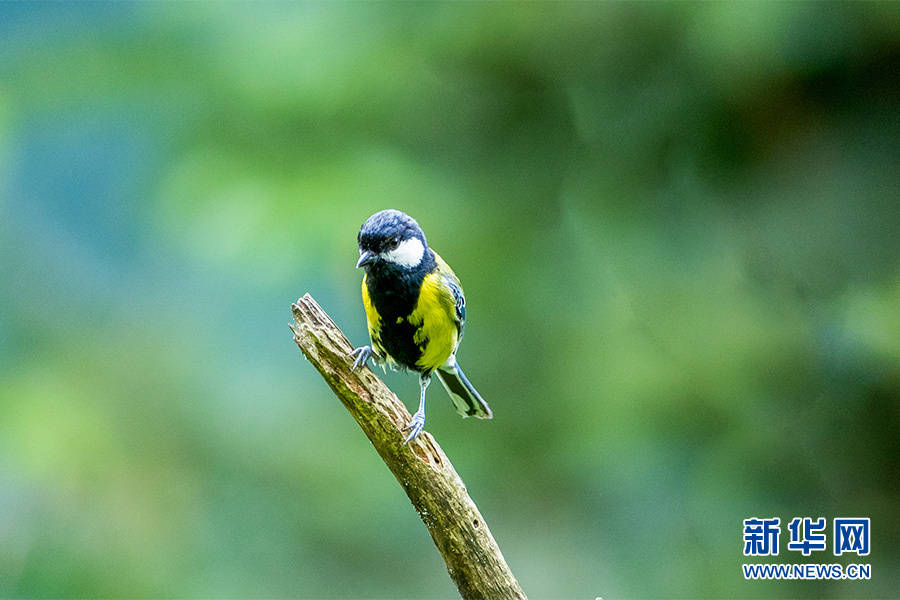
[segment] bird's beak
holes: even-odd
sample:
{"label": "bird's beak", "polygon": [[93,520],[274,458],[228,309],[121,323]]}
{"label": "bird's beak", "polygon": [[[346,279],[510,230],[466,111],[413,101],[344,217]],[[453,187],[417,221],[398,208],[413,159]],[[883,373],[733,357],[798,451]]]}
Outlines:
{"label": "bird's beak", "polygon": [[356,265],[357,268],[359,268],[370,264],[374,262],[376,256],[374,252],[368,251],[360,251],[360,257]]}

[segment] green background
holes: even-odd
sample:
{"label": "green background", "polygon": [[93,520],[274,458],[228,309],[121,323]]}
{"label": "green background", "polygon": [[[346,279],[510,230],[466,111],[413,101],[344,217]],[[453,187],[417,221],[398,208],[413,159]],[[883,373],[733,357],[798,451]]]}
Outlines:
{"label": "green background", "polygon": [[[423,525],[365,437],[291,341],[289,304],[308,290],[358,345],[366,341],[354,236],[367,215],[389,206],[410,212],[462,279],[470,315],[459,361],[494,410],[494,421],[460,420],[439,386],[431,389],[427,424],[461,474],[525,590],[533,597],[888,597],[900,590],[900,202],[900,4],[761,3],[431,3],[2,3],[0,15],[0,597],[454,597],[454,587]],[[870,562],[871,582],[745,582],[741,573],[743,518],[827,517],[829,548],[808,559],[787,550],[785,526],[780,557],[747,562]],[[872,552],[868,558],[832,557],[830,525],[834,517],[872,517]],[[410,408],[416,405],[416,377],[389,373],[386,379]]]}

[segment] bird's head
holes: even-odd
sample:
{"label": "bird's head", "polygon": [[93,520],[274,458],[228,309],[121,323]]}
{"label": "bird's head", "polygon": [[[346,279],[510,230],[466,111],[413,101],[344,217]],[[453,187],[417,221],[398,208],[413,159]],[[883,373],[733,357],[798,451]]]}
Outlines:
{"label": "bird's head", "polygon": [[393,266],[405,269],[413,269],[421,264],[425,256],[427,244],[423,231],[414,219],[401,211],[388,209],[376,213],[369,217],[362,226],[358,235],[358,242],[360,257],[356,267]]}

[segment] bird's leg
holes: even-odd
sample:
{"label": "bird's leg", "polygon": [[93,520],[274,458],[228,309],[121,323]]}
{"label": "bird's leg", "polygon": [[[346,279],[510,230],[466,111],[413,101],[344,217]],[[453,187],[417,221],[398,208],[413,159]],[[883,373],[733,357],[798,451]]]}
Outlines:
{"label": "bird's leg", "polygon": [[424,427],[425,421],[425,402],[426,392],[431,380],[431,374],[422,374],[420,377],[420,400],[418,409],[413,415],[411,420],[404,429],[411,430],[409,434],[403,443],[405,445],[416,438],[420,434]]}
{"label": "bird's leg", "polygon": [[351,368],[351,370],[355,371],[366,364],[370,358],[374,357],[377,361],[377,355],[370,345],[364,345],[353,350],[349,355],[351,358],[355,357],[355,360]]}

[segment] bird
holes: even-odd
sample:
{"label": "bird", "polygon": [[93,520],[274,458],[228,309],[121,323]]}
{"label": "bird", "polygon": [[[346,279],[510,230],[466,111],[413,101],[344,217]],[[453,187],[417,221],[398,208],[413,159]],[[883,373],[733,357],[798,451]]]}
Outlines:
{"label": "bird", "polygon": [[362,225],[357,236],[359,258],[356,267],[365,269],[361,290],[371,344],[355,348],[349,355],[355,359],[352,368],[355,372],[371,359],[380,366],[417,372],[419,376],[420,395],[418,408],[404,429],[410,431],[402,445],[415,440],[424,429],[426,391],[435,373],[451,398],[457,412],[463,417],[492,418],[492,411],[465,375],[457,361],[456,354],[464,332],[466,317],[466,301],[460,281],[448,264],[428,245],[424,232],[414,218],[399,210],[387,209],[372,214]]}

